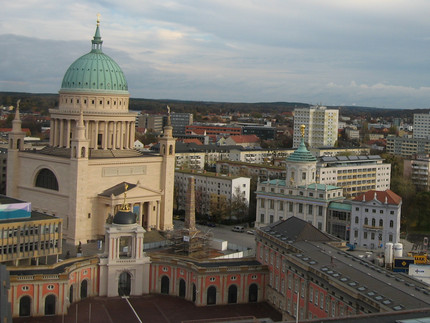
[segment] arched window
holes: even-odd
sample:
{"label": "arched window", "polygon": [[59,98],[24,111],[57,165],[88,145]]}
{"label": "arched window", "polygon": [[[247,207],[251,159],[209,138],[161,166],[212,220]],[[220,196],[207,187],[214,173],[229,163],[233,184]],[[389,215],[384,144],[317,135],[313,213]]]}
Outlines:
{"label": "arched window", "polygon": [[367,216],[364,220],[364,224],[367,225],[368,225],[368,220]]}
{"label": "arched window", "polygon": [[45,299],[45,315],[55,315],[56,296],[52,294],[49,294]]}
{"label": "arched window", "polygon": [[172,155],[173,153],[173,147],[171,144],[169,147],[169,155]]}
{"label": "arched window", "polygon": [[165,276],[163,276],[161,280],[161,291],[160,289],[161,294],[169,294],[169,277]]}
{"label": "arched window", "polygon": [[31,315],[31,298],[28,296],[22,296],[19,303],[19,316],[22,317],[26,317]]}
{"label": "arched window", "polygon": [[258,300],[258,288],[257,284],[251,284],[249,287],[249,296],[248,301],[251,302],[257,302]]}
{"label": "arched window", "polygon": [[214,286],[210,286],[207,291],[207,305],[215,305],[216,303],[216,287]]}
{"label": "arched window", "polygon": [[237,303],[237,286],[235,285],[231,285],[228,290],[228,303],[231,304]]}
{"label": "arched window", "polygon": [[86,153],[85,147],[82,147],[81,150],[81,157],[85,157],[85,151]]}
{"label": "arched window", "polygon": [[81,283],[81,288],[80,297],[81,299],[85,299],[87,296],[87,290],[88,284],[87,280],[83,280]]}
{"label": "arched window", "polygon": [[379,222],[379,226],[382,227],[383,227],[383,219],[380,219]]}
{"label": "arched window", "polygon": [[359,222],[359,218],[357,215],[355,218],[355,223],[358,224]]}
{"label": "arched window", "polygon": [[55,175],[51,170],[44,168],[39,171],[36,177],[35,186],[38,187],[59,191],[58,183],[57,179]]}
{"label": "arched window", "polygon": [[393,220],[390,220],[390,228],[393,228],[394,223]]}
{"label": "arched window", "polygon": [[186,283],[184,279],[180,279],[179,286],[179,297],[184,298],[185,298],[186,294]]}
{"label": "arched window", "polygon": [[372,227],[375,227],[376,226],[376,222],[375,218],[372,218]]}

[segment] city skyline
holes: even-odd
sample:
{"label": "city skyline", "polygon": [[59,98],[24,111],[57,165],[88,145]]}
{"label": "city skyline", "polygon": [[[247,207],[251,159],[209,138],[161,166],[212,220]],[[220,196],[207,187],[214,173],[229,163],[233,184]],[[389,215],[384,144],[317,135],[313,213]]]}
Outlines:
{"label": "city skyline", "polygon": [[427,32],[430,26],[426,14],[430,8],[430,3],[423,1],[359,1],[267,1],[263,3],[244,1],[229,2],[225,1],[147,1],[143,3],[130,0],[120,2],[79,0],[68,4],[52,0],[8,2],[3,4],[3,16],[0,24],[0,91],[18,91],[40,93],[54,93],[58,91],[65,71],[75,59],[90,50],[90,41],[94,33],[97,13],[101,13],[101,35],[104,41],[104,52],[115,60],[121,66],[127,79],[131,96],[137,98],[232,102],[265,102],[282,101],[329,105],[354,105],[387,108],[427,108],[430,95],[430,82],[428,78],[430,37]]}

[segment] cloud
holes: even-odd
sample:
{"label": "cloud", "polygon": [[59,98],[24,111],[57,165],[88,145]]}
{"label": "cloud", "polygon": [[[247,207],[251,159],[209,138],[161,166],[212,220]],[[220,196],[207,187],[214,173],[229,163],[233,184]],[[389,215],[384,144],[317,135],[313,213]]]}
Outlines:
{"label": "cloud", "polygon": [[101,28],[105,52],[120,64],[126,74],[132,96],[137,97],[246,102],[265,101],[299,101],[330,104],[351,103],[398,107],[426,107],[430,97],[427,89],[430,85],[429,75],[430,25],[427,14],[430,10],[430,2],[425,0],[406,1],[336,0],[329,1],[269,0],[263,2],[244,0],[229,1],[225,0],[171,0],[149,1],[125,0],[120,2],[111,0],[60,2],[53,0],[21,0],[2,4],[2,19],[0,23],[0,49],[8,48],[0,52],[0,84],[2,89],[50,92],[58,91],[64,71],[75,59],[89,51],[90,42],[95,28],[96,13],[102,13]]}

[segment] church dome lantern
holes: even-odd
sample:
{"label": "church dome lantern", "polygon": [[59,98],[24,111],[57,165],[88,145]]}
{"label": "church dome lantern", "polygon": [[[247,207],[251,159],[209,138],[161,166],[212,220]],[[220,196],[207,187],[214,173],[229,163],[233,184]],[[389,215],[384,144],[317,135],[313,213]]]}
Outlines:
{"label": "church dome lantern", "polygon": [[70,65],[63,78],[60,92],[74,92],[78,91],[91,92],[99,92],[122,94],[128,94],[128,85],[123,72],[119,65],[111,58],[102,51],[102,40],[100,34],[100,22],[98,18],[95,34],[92,41],[92,48],[90,52],[82,56]]}

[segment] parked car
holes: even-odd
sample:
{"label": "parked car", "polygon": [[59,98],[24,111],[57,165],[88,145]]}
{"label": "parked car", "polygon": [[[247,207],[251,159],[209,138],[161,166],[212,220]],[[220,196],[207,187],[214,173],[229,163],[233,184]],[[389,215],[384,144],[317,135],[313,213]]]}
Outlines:
{"label": "parked car", "polygon": [[244,232],[244,227],[242,226],[234,226],[232,230],[232,231],[237,232]]}
{"label": "parked car", "polygon": [[255,234],[255,230],[247,230],[246,233],[249,234],[254,235]]}

